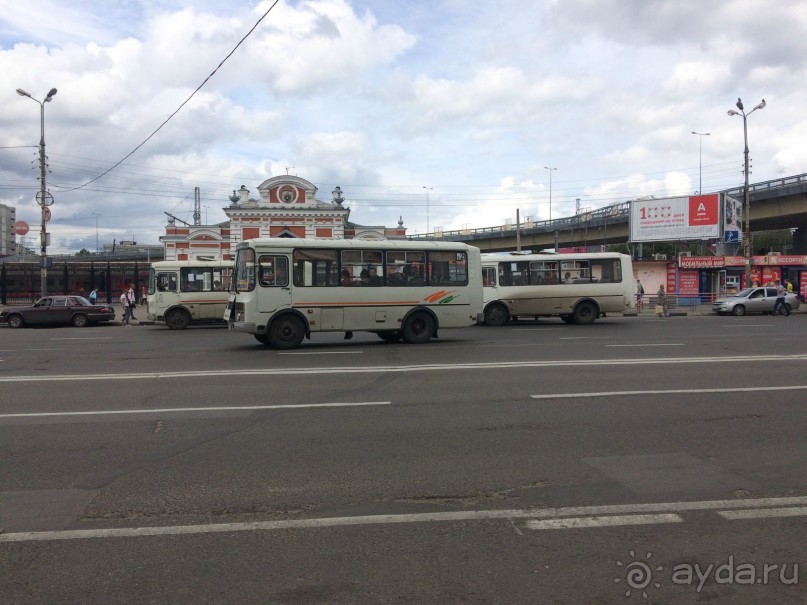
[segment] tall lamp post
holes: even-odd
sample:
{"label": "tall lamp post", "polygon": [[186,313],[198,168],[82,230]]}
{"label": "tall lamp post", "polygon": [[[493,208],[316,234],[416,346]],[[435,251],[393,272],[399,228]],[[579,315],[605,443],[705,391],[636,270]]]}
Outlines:
{"label": "tall lamp post", "polygon": [[430,192],[434,187],[430,187],[422,186],[426,191],[427,196],[426,207],[426,234],[428,237],[430,227],[429,226],[429,210]]}
{"label": "tall lamp post", "polygon": [[44,103],[50,102],[57,92],[56,88],[51,89],[43,101],[36,100],[31,94],[19,88],[16,91],[18,95],[28,97],[40,105],[41,111],[40,165],[40,195],[41,217],[41,265],[40,272],[41,284],[40,288],[41,292],[40,296],[45,296],[47,292],[47,236],[46,225],[48,217],[46,179],[46,169],[44,117]]}
{"label": "tall lamp post", "polygon": [[552,172],[558,169],[555,167],[548,167],[543,167],[549,171],[549,220],[551,223],[552,217]]}
{"label": "tall lamp post", "polygon": [[728,110],[728,116],[734,116],[739,115],[743,117],[744,140],[744,173],[745,179],[744,196],[744,241],[745,267],[745,287],[749,286],[751,282],[751,256],[750,211],[749,172],[749,153],[747,129],[747,117],[756,110],[765,108],[766,104],[764,99],[749,112],[745,113],[743,103],[739,97],[736,106],[740,111]]}
{"label": "tall lamp post", "polygon": [[99,251],[99,246],[98,225],[98,219],[100,215],[100,214],[94,212],[90,214],[92,214],[95,216],[96,230],[96,253],[100,252]]}
{"label": "tall lamp post", "polygon": [[698,194],[702,194],[702,141],[704,136],[710,136],[710,133],[700,133],[695,131],[691,131],[693,135],[699,135],[699,187]]}

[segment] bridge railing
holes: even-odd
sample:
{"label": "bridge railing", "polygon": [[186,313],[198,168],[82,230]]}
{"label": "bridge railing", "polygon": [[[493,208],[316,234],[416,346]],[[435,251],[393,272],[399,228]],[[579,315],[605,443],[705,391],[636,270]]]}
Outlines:
{"label": "bridge railing", "polygon": [[[518,226],[522,234],[546,233],[583,226],[597,226],[605,224],[610,220],[628,218],[630,210],[630,202],[623,202],[572,216],[553,220],[535,221],[525,221]],[[427,234],[421,234],[407,235],[408,239],[441,239],[482,237],[501,234],[507,234],[516,230],[517,226],[513,224],[506,224],[492,227],[443,231]]]}
{"label": "bridge railing", "polygon": [[[531,234],[573,228],[579,225],[590,226],[596,226],[607,224],[608,220],[615,218],[621,219],[629,217],[631,201],[627,201],[576,215],[553,220],[535,221],[529,221],[522,223],[519,227],[522,234]],[[444,231],[427,234],[419,234],[407,235],[407,239],[421,239],[482,238],[487,236],[510,233],[516,231],[516,225],[510,224],[491,227]],[[749,185],[749,192],[769,190],[799,184],[807,184],[807,173],[762,182]],[[743,195],[744,186],[719,192],[734,196]]]}

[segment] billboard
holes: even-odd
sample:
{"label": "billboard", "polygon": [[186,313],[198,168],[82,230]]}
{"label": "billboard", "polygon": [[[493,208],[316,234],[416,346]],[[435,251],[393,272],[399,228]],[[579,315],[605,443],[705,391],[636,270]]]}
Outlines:
{"label": "billboard", "polygon": [[724,243],[738,243],[742,242],[742,219],[743,209],[742,202],[726,194],[724,204]]}
{"label": "billboard", "polygon": [[630,240],[636,242],[719,238],[720,232],[719,194],[714,194],[657,199],[637,200],[631,201],[630,222]]}

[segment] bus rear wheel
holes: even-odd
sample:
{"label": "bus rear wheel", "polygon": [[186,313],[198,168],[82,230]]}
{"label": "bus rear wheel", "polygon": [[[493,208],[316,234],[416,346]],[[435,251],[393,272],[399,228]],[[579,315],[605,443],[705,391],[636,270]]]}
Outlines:
{"label": "bus rear wheel", "polygon": [[509,314],[505,306],[497,303],[489,306],[485,309],[484,318],[485,324],[489,326],[502,326],[508,321]]}
{"label": "bus rear wheel", "polygon": [[265,334],[255,334],[254,336],[257,341],[264,345],[269,345],[269,340],[267,335]]}
{"label": "bus rear wheel", "polygon": [[598,316],[597,308],[592,302],[580,302],[574,310],[573,317],[576,324],[583,325],[590,325],[594,323]]}
{"label": "bus rear wheel", "polygon": [[410,344],[422,344],[427,342],[433,337],[435,330],[435,323],[432,317],[426,312],[416,312],[409,316],[404,322],[401,333],[404,341]]}
{"label": "bus rear wheel", "polygon": [[376,334],[384,341],[390,343],[395,343],[400,341],[402,337],[401,332],[396,330],[391,330],[387,331],[380,331]]}
{"label": "bus rear wheel", "polygon": [[574,324],[575,322],[573,316],[564,314],[559,317],[566,323],[569,324]]}
{"label": "bus rear wheel", "polygon": [[267,333],[267,339],[270,346],[279,349],[292,349],[298,347],[305,337],[305,327],[301,319],[293,315],[283,315],[273,321]]}
{"label": "bus rear wheel", "polygon": [[190,323],[190,317],[186,311],[179,309],[175,309],[170,311],[169,311],[165,318],[165,323],[170,329],[175,330],[186,329]]}

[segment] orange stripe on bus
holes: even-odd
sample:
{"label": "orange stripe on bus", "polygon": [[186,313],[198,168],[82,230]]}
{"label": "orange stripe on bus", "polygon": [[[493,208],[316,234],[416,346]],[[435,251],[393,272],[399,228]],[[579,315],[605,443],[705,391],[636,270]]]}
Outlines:
{"label": "orange stripe on bus", "polygon": [[420,301],[364,301],[362,302],[305,302],[293,303],[292,307],[307,307],[330,306],[369,306],[392,305],[398,306],[403,305],[415,305],[420,304]]}

